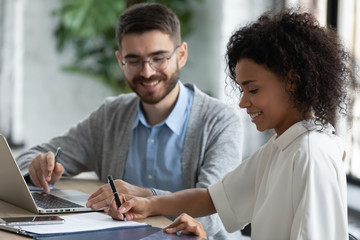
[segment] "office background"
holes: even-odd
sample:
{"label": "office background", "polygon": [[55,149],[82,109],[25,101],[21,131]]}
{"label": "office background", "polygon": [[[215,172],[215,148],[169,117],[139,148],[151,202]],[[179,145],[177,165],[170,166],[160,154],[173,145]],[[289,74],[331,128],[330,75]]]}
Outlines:
{"label": "office background", "polygon": [[[46,141],[51,137],[62,133],[102,103],[105,97],[117,94],[105,84],[87,76],[65,72],[60,69],[70,62],[74,54],[69,48],[60,53],[56,51],[56,40],[54,35],[59,19],[51,15],[51,11],[59,8],[60,4],[58,0],[0,0],[0,29],[2,33],[0,40],[0,51],[1,55],[0,70],[0,132],[6,135],[15,146],[20,145],[31,146],[40,142]],[[263,11],[272,7],[272,1],[256,0],[228,0],[224,1],[214,0],[201,0],[199,1],[188,1],[192,4],[193,12],[193,31],[184,40],[188,42],[189,48],[189,59],[187,65],[181,72],[181,81],[186,82],[193,82],[204,91],[231,104],[237,104],[237,98],[227,96],[231,91],[225,92],[225,64],[224,60],[225,46],[229,36],[236,26],[256,19]],[[248,155],[265,141],[252,124],[248,123],[249,129],[254,133],[247,135],[247,139],[255,144],[249,147]]]}
{"label": "office background", "polygon": [[[118,94],[106,84],[87,76],[62,71],[61,67],[69,63],[74,56],[74,51],[67,49],[61,53],[57,51],[54,32],[59,21],[57,17],[51,15],[52,11],[59,8],[61,0],[0,0],[0,132],[12,142],[16,154],[23,149],[48,140],[53,136],[61,134],[100,105],[107,96]],[[314,12],[323,25],[328,21],[335,23],[347,46],[354,54],[358,63],[360,56],[360,44],[354,44],[360,41],[360,1],[354,0],[220,0],[188,1],[192,9],[192,31],[184,40],[189,44],[189,57],[187,65],[181,72],[181,81],[194,83],[203,91],[230,104],[237,105],[238,101],[231,93],[231,88],[226,86],[225,81],[226,77],[224,56],[227,40],[236,27],[256,19],[262,12],[272,9],[279,10],[283,5],[294,6],[299,3],[306,9]],[[342,122],[337,125],[338,132],[348,143],[350,160],[345,164],[350,177],[356,181],[360,180],[360,100],[357,98],[353,125],[351,129]],[[251,123],[248,116],[242,111],[245,130],[246,143],[244,157],[249,155],[267,140],[269,132],[259,133]],[[349,192],[349,201],[353,201],[352,205],[360,212],[360,192]],[[350,189],[359,190],[360,186],[354,185]]]}

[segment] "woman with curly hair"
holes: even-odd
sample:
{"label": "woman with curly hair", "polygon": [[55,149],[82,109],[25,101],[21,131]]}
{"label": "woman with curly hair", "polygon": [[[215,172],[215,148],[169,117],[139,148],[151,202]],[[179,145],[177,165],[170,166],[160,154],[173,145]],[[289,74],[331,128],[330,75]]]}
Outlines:
{"label": "woman with curly hair", "polygon": [[176,216],[184,212],[165,231],[171,233],[181,231],[185,233],[191,232],[202,237],[207,237],[201,225],[189,216],[198,217],[218,213],[227,230],[232,232],[252,223],[252,239],[332,239],[336,240],[348,238],[346,182],[343,161],[346,155],[341,140],[335,135],[333,126],[339,114],[346,114],[350,95],[347,90],[354,80],[350,65],[351,60],[341,43],[338,35],[333,29],[320,26],[314,17],[308,13],[301,13],[291,10],[286,10],[276,15],[264,14],[255,22],[236,31],[231,37],[227,46],[227,60],[230,77],[241,95],[239,106],[245,108],[259,131],[274,129],[276,134],[255,153],[217,183],[206,189],[188,189],[170,195],[145,198],[132,198],[128,196],[122,196],[124,203],[119,209],[113,202],[108,212],[114,219],[122,219],[124,212],[127,219],[139,218],[154,215]]}

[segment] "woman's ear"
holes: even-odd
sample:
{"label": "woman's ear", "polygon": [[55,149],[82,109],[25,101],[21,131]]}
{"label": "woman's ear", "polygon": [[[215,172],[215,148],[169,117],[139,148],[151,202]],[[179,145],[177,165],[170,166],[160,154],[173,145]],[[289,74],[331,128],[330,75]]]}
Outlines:
{"label": "woman's ear", "polygon": [[182,42],[179,47],[177,51],[177,55],[179,67],[180,70],[186,63],[188,54],[188,47],[186,42]]}
{"label": "woman's ear", "polygon": [[294,70],[290,70],[287,75],[286,88],[289,92],[293,92],[295,91],[300,80],[300,77]]}

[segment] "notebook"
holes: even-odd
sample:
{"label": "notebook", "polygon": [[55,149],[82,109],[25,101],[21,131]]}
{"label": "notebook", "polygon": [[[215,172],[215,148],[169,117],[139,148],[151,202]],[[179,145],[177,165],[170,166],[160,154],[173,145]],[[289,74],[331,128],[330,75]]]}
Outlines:
{"label": "notebook", "polygon": [[94,210],[85,206],[89,195],[76,190],[62,190],[53,188],[49,194],[39,191],[30,191],[20,171],[5,137],[0,134],[0,200],[4,201],[37,214],[59,213],[74,212],[99,211],[100,210]]}

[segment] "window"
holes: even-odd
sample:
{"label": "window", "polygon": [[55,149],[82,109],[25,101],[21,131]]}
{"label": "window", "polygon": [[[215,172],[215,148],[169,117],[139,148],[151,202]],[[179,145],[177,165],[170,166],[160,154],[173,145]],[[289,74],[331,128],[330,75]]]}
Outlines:
{"label": "window", "polygon": [[360,2],[357,0],[348,0],[346,1],[339,1],[338,16],[338,32],[342,37],[347,48],[352,52],[354,59],[354,69],[357,76],[357,87],[355,90],[355,102],[353,108],[353,122],[351,128],[346,129],[347,132],[346,137],[348,148],[348,156],[346,164],[346,170],[348,174],[349,180],[360,184],[360,87],[359,71],[360,59]]}
{"label": "window", "polygon": [[352,54],[354,59],[353,67],[357,76],[357,87],[355,90],[355,101],[353,107],[353,119],[352,126],[346,125],[346,120],[342,119],[337,123],[336,130],[337,134],[345,140],[347,147],[347,159],[345,163],[345,166],[349,181],[360,185],[360,81],[359,77],[360,73],[360,43],[360,1],[356,0],[348,0],[344,1],[332,0],[286,0],[286,6],[301,6],[301,9],[312,12],[318,19],[321,25],[329,24],[335,27],[342,38],[344,44]]}

